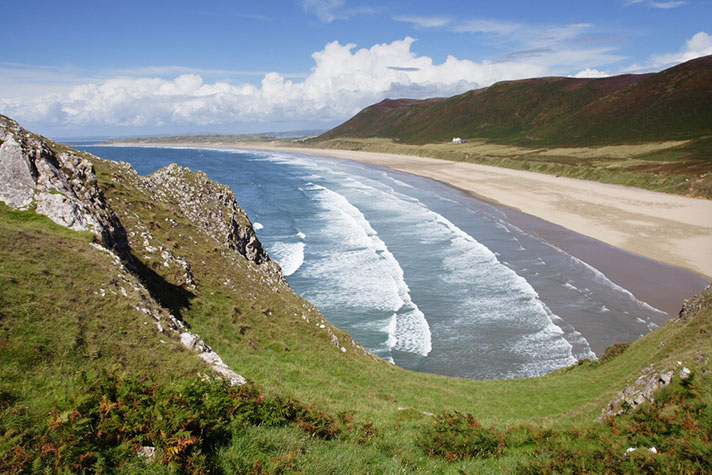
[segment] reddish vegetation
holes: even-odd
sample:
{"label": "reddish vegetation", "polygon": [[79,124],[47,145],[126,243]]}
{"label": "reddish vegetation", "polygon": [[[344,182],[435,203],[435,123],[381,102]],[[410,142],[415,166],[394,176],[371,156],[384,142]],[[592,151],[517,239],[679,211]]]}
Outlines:
{"label": "reddish vegetation", "polygon": [[322,135],[320,140],[348,137],[360,138],[381,137],[414,144],[448,141],[454,136],[491,139],[498,142],[540,146],[567,145],[585,146],[603,144],[686,139],[696,139],[709,135],[712,130],[712,55],[687,62],[659,73],[584,79],[553,77],[501,82],[484,89],[474,90],[450,98],[385,100],[367,108],[345,123]]}

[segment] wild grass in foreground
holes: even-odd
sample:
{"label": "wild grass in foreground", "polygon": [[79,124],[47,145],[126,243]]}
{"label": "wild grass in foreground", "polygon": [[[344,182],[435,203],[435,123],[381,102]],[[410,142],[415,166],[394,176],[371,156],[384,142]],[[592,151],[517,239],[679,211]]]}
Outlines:
{"label": "wild grass in foreground", "polygon": [[372,421],[357,425],[349,412],[333,416],[288,397],[265,397],[253,386],[232,388],[222,382],[190,378],[176,383],[160,383],[148,376],[123,376],[104,373],[83,373],[72,395],[53,408],[33,430],[19,431],[9,426],[15,411],[12,393],[0,392],[0,469],[4,473],[45,472],[98,473],[290,473],[406,473],[411,472],[476,473],[506,470],[516,473],[707,473],[712,469],[712,420],[710,375],[679,378],[656,394],[656,401],[629,414],[560,428],[546,428],[534,425],[484,426],[470,414],[446,413],[418,422],[411,431],[398,424],[377,429]]}

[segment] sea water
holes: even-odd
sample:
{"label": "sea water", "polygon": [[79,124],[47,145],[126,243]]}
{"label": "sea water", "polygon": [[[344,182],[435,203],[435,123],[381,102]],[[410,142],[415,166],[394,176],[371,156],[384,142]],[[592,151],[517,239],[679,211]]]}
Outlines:
{"label": "sea water", "polygon": [[609,344],[635,339],[653,329],[667,315],[642,302],[590,266],[508,222],[499,209],[437,182],[378,167],[352,162],[278,151],[257,151],[86,146],[82,148],[104,158],[129,162],[143,175],[173,163],[205,172],[214,180],[231,186],[241,207],[248,213],[258,236],[295,291],[319,307],[330,322],[347,331],[373,353],[402,367],[419,371],[477,379],[509,378],[541,375],[584,358],[593,358]]}

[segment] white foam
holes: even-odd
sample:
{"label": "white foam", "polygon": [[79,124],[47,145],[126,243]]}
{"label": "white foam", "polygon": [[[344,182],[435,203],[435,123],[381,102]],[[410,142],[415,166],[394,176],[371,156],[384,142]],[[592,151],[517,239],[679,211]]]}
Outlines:
{"label": "white foam", "polygon": [[[556,317],[543,303],[536,292],[526,280],[498,259],[492,251],[446,218],[428,207],[416,198],[402,194],[379,183],[385,190],[370,188],[365,190],[363,183],[358,186],[359,191],[364,191],[369,202],[380,211],[397,215],[398,221],[412,228],[421,242],[432,244],[442,257],[443,272],[439,272],[437,276],[454,292],[459,292],[461,314],[452,318],[469,327],[467,321],[479,320],[485,325],[511,325],[530,333],[512,344],[520,354],[525,354],[531,358],[532,366],[526,374],[537,375],[574,363],[573,344],[577,347],[577,356],[596,357],[584,337],[572,327]],[[555,318],[568,327],[566,333],[555,322]],[[470,289],[476,290],[478,295],[468,295]],[[520,249],[524,248],[517,239]]]}
{"label": "white foam", "polygon": [[383,329],[388,336],[388,340],[386,341],[386,345],[388,348],[392,348],[396,346],[397,342],[396,334],[397,330],[397,313],[393,313],[391,318],[388,323]]}
{"label": "white foam", "polygon": [[285,277],[295,273],[304,263],[304,254],[305,242],[289,243],[278,241],[269,249],[269,253],[280,266]]}
{"label": "white foam", "polygon": [[265,227],[260,223],[258,222],[254,222],[253,225],[252,224],[254,230],[261,230]]}
{"label": "white foam", "polygon": [[569,254],[569,257],[593,274],[596,281],[601,284],[605,285],[623,294],[640,306],[650,311],[666,315],[667,313],[647,303],[636,298],[631,292],[612,281],[604,274],[596,268],[581,260]]}
{"label": "white foam", "polygon": [[388,173],[382,172],[382,177],[387,179],[393,182],[397,185],[403,187],[411,189],[416,189],[416,188],[409,184],[397,179],[393,177]]}
{"label": "white foam", "polygon": [[306,235],[304,233],[300,232],[298,232],[297,235],[301,240],[305,240],[306,239]]}
{"label": "white foam", "polygon": [[573,290],[581,292],[580,291],[580,290],[569,282],[566,282],[562,285],[567,288]]}
{"label": "white foam", "polygon": [[432,350],[430,329],[424,315],[412,300],[401,266],[362,213],[342,195],[322,186],[310,183],[305,191],[311,192],[325,210],[325,218],[334,246],[329,255],[320,256],[317,264],[309,267],[309,274],[329,279],[339,287],[340,299],[347,299],[349,303],[384,310],[389,310],[395,314],[395,326],[391,321],[385,328],[388,332],[388,347],[425,356]]}
{"label": "white foam", "polygon": [[499,260],[493,252],[440,214],[426,208],[423,212],[430,217],[429,221],[445,229],[436,233],[449,241],[449,245],[438,249],[443,254],[443,265],[447,271],[439,277],[452,286],[468,289],[476,285],[482,293],[464,301],[461,307],[466,319],[485,319],[506,325],[510,322],[520,328],[528,329],[528,333],[514,345],[518,352],[530,355],[532,364],[527,371],[527,375],[538,375],[559,367],[572,364],[576,361],[572,351],[573,345],[568,339],[577,344],[581,354],[593,355],[587,341],[571,327],[566,333],[555,322],[566,323],[550,311],[527,281]]}
{"label": "white foam", "polygon": [[[548,309],[528,282],[505,264],[490,250],[467,233],[414,197],[395,190],[386,183],[376,181],[373,187],[368,181],[352,174],[346,178],[340,176],[337,181],[352,201],[340,194],[311,182],[303,191],[316,197],[328,212],[323,218],[328,224],[329,239],[334,242],[331,255],[320,255],[314,265],[305,264],[302,275],[309,274],[330,280],[339,290],[323,298],[337,304],[367,306],[391,313],[391,317],[382,328],[388,335],[387,347],[425,355],[431,351],[430,328],[421,311],[413,302],[400,265],[365,217],[351,202],[363,203],[392,219],[393,224],[406,227],[425,246],[432,245],[442,257],[442,270],[433,275],[459,294],[456,314],[449,316],[453,321],[472,327],[472,321],[520,329],[523,336],[513,337],[512,346],[518,353],[530,357],[531,365],[524,373],[528,375],[537,375],[576,362],[572,348],[576,347],[576,356],[593,355],[585,338]],[[273,156],[269,159],[339,175],[336,171],[324,162],[296,156],[282,157]],[[502,225],[503,230],[509,233],[518,228]],[[394,185],[406,187],[405,183],[392,179]],[[525,250],[524,246],[513,236],[520,249]],[[327,289],[317,291],[327,293]]]}

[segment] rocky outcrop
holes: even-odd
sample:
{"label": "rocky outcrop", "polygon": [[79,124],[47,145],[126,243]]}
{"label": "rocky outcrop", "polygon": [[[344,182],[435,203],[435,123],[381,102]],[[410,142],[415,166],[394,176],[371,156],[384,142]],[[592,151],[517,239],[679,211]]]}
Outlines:
{"label": "rocky outcrop", "polygon": [[0,115],[0,200],[13,209],[34,209],[59,224],[78,231],[90,231],[97,235],[106,247],[115,251],[124,258],[128,255],[129,249],[124,228],[105,200],[98,186],[92,163],[85,158],[68,150],[59,152],[55,151],[46,139],[31,133],[20,127],[14,120]]}
{"label": "rocky outcrop", "polygon": [[[120,294],[131,302],[137,313],[152,318],[158,332],[180,342],[189,350],[195,353],[221,378],[233,385],[245,384],[246,380],[226,365],[220,356],[208,346],[198,334],[192,333],[184,322],[177,318],[154,298],[136,269],[125,228],[97,185],[97,179],[92,161],[96,157],[72,150],[51,142],[22,128],[13,120],[0,115],[0,200],[15,210],[33,209],[56,223],[76,231],[90,231],[99,237],[102,245],[91,243],[97,249],[110,254],[119,276],[114,288],[102,289],[96,294],[103,298],[107,293]],[[139,183],[152,187],[153,192],[171,196],[185,213],[214,238],[257,264],[271,262],[253,232],[245,213],[237,207],[232,193],[228,187],[212,182],[203,174],[195,174],[178,166],[171,166],[148,179],[142,179],[132,170]],[[185,285],[195,288],[189,262],[167,249],[161,248],[152,250],[160,254],[166,265],[179,265],[185,273]]]}
{"label": "rocky outcrop", "polygon": [[259,265],[269,263],[276,269],[254,232],[246,213],[238,207],[233,193],[228,186],[217,183],[209,179],[205,173],[193,171],[175,164],[173,164],[154,173],[147,178],[155,194],[176,204],[185,215],[196,225],[208,233],[214,240],[230,249],[234,250],[247,259]]}
{"label": "rocky outcrop", "polygon": [[220,356],[205,343],[200,336],[192,333],[184,329],[180,336],[181,343],[187,348],[197,353],[199,357],[209,365],[219,376],[228,381],[230,385],[243,385],[247,382],[245,378],[236,373],[225,364]]}
{"label": "rocky outcrop", "polygon": [[151,318],[157,330],[161,334],[179,341],[187,349],[195,353],[215,372],[217,376],[227,381],[232,385],[242,385],[246,383],[245,378],[238,374],[226,365],[218,354],[204,342],[201,336],[190,331],[184,322],[180,320],[164,308],[153,298],[148,290],[138,278],[124,265],[116,254],[98,245],[92,244],[98,249],[110,254],[118,271],[118,277],[112,288],[101,288],[97,295],[104,298],[107,294],[121,295],[133,303],[135,311]]}
{"label": "rocky outcrop", "polygon": [[[602,410],[601,418],[616,416],[633,411],[642,404],[652,404],[655,400],[655,393],[672,382],[676,376],[680,381],[684,381],[691,377],[693,373],[682,361],[655,366],[651,364],[642,370],[639,376],[634,382],[627,384],[625,388]],[[683,324],[693,319],[712,304],[712,284],[706,289],[685,301],[676,321]],[[709,361],[707,357],[700,353],[697,356],[697,367],[708,367]]]}
{"label": "rocky outcrop", "polygon": [[615,416],[633,411],[639,406],[644,403],[651,404],[655,401],[655,393],[663,387],[671,383],[677,370],[678,376],[681,380],[685,380],[691,376],[691,371],[679,361],[676,369],[671,369],[657,370],[651,365],[644,369],[638,379],[633,383],[626,386],[602,411],[601,417],[610,417]]}
{"label": "rocky outcrop", "polygon": [[693,317],[703,309],[712,305],[712,285],[709,285],[701,292],[691,298],[684,301],[682,308],[679,313],[678,318],[683,321],[685,321]]}

